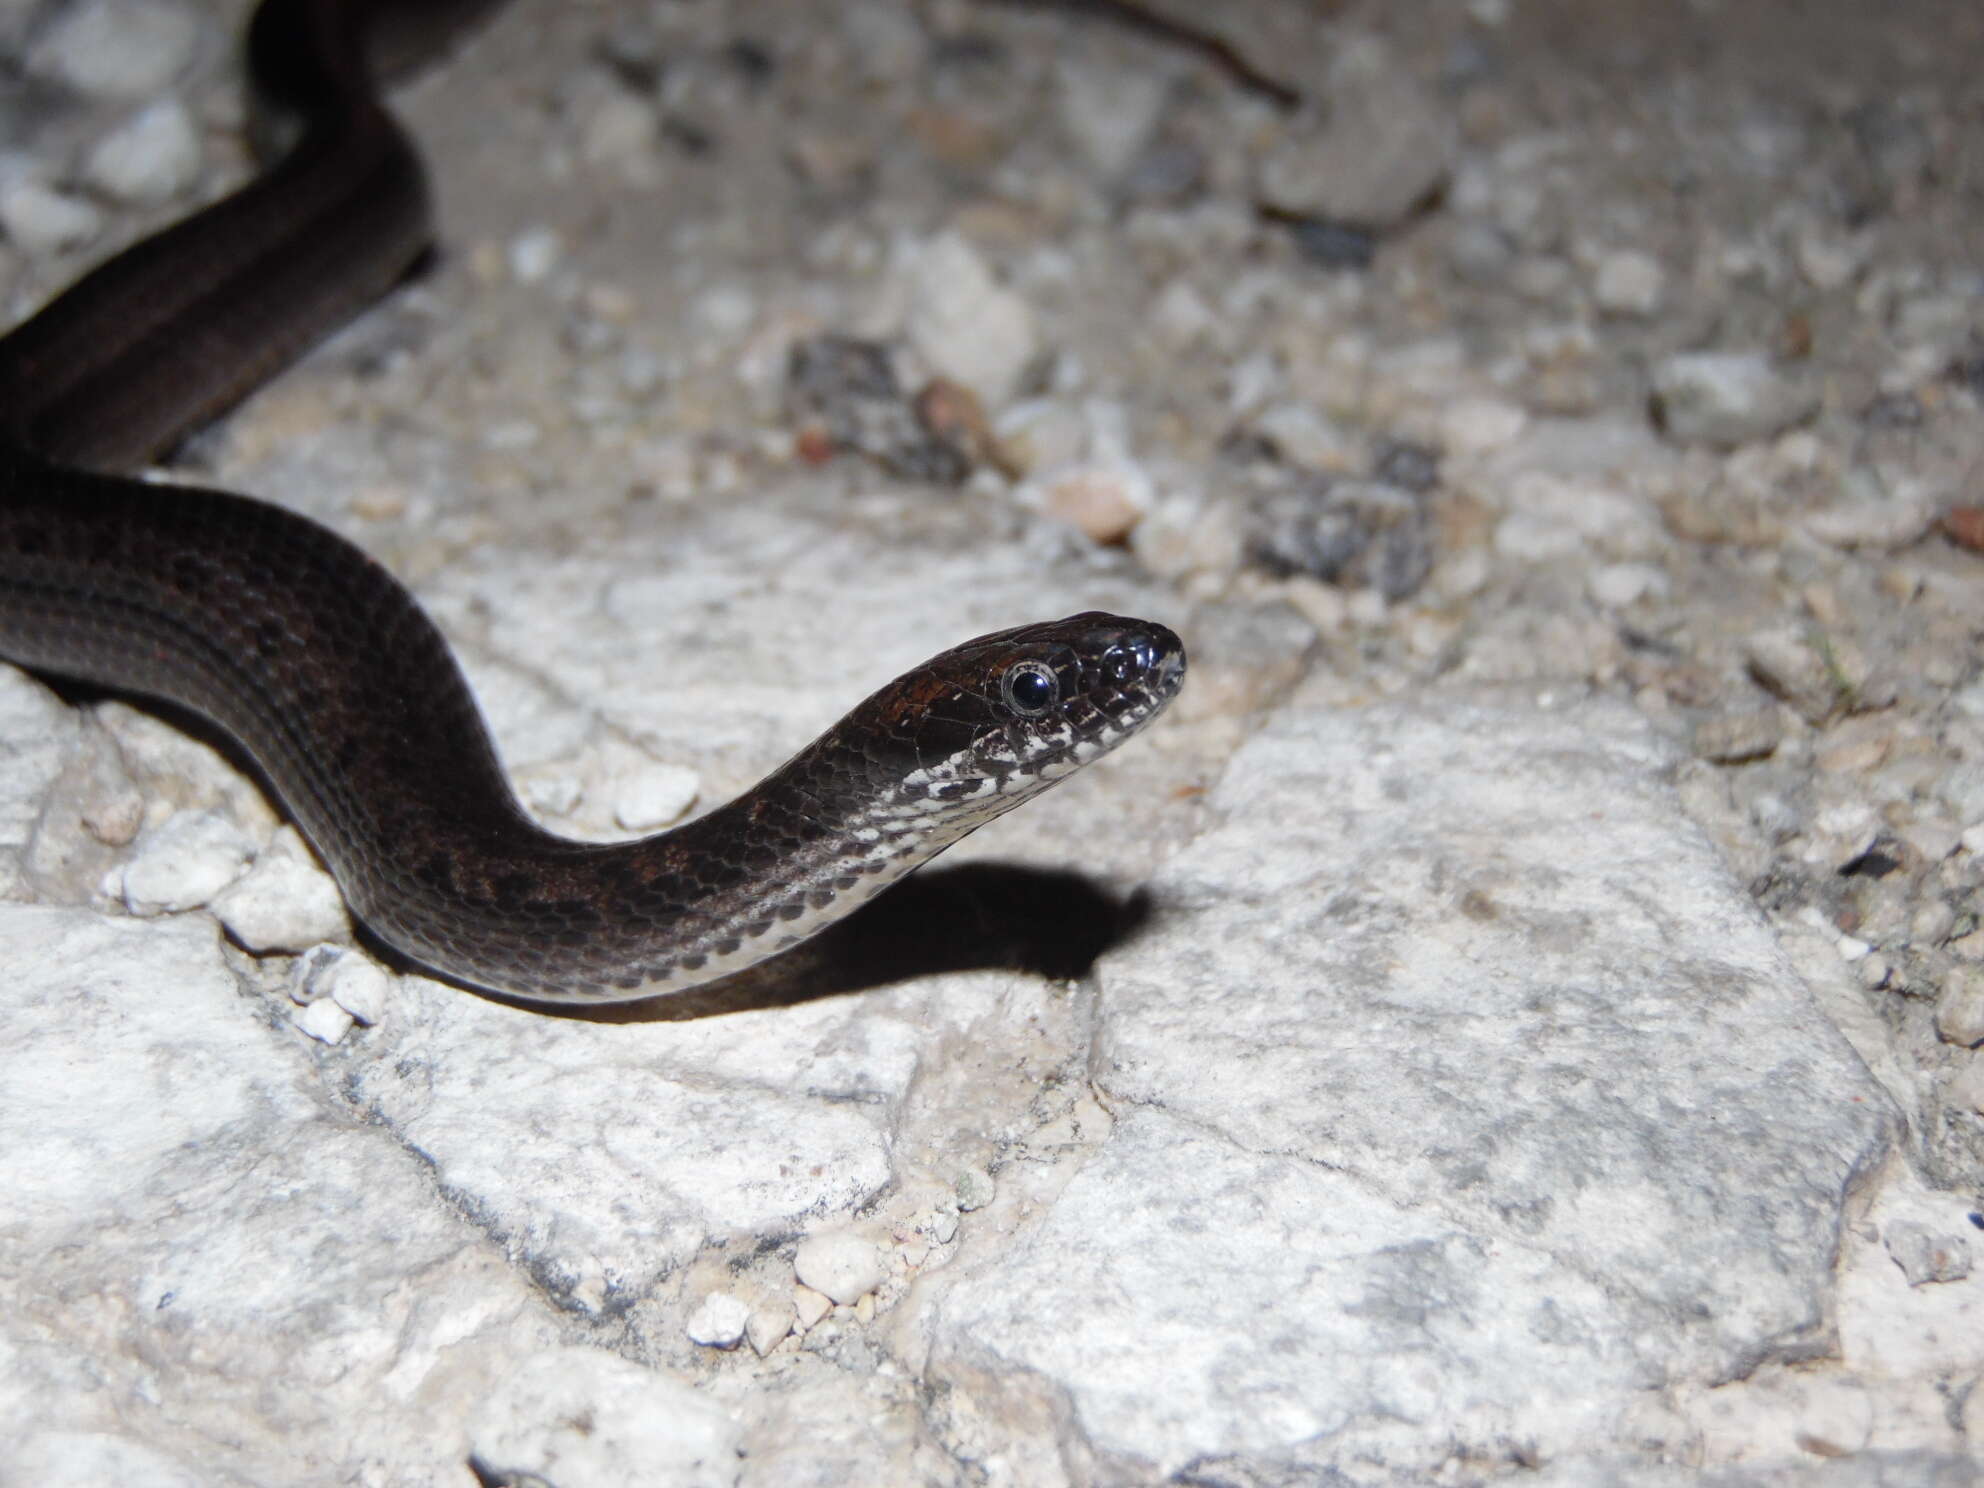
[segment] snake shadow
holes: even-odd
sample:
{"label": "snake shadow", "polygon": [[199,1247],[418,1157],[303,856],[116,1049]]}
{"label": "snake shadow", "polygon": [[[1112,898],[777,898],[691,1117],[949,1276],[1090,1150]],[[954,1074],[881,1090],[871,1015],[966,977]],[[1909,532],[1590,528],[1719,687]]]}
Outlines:
{"label": "snake shadow", "polygon": [[[1151,899],[1143,889],[1119,896],[1082,873],[996,863],[974,863],[922,869],[850,916],[782,955],[696,989],[635,1002],[587,1006],[544,1005],[484,992],[476,994],[548,1017],[614,1024],[688,1021],[866,991],[916,977],[966,970],[1008,970],[1064,981],[1085,977],[1105,952],[1131,938],[1150,918]],[[374,953],[395,959],[389,949],[373,946]]]}

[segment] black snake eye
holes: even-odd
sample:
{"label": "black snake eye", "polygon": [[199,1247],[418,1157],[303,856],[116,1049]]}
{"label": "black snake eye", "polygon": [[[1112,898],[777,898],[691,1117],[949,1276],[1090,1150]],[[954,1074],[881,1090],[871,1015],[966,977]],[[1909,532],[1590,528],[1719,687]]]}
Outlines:
{"label": "black snake eye", "polygon": [[1020,715],[1032,717],[1042,715],[1058,701],[1060,691],[1058,679],[1050,669],[1039,662],[1024,661],[1015,664],[1007,670],[1002,679],[1002,689],[1006,702]]}

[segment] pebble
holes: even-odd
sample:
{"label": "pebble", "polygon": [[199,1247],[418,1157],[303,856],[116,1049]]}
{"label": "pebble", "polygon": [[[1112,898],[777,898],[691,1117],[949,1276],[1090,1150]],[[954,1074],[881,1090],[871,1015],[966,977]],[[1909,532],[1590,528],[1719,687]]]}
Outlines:
{"label": "pebble", "polygon": [[48,257],[67,252],[95,238],[102,228],[102,214],[86,200],[57,190],[38,180],[24,178],[0,189],[0,230],[30,257]]}
{"label": "pebble", "polygon": [[[1945,899],[1932,899],[1916,910],[1910,922],[1910,939],[1916,946],[1933,947],[1938,946],[1948,939],[1955,926],[1956,918],[1954,909]],[[1924,860],[1932,863],[1940,860],[1946,853],[1933,856],[1923,853]],[[1910,843],[1921,853],[1922,849],[1918,839],[1909,836]],[[1956,839],[1952,833],[1950,850],[1954,850]]]}
{"label": "pebble", "polygon": [[141,0],[89,0],[70,8],[47,30],[30,59],[30,71],[59,80],[92,97],[142,98],[160,93],[187,69],[193,58],[200,33],[196,19],[178,6]]}
{"label": "pebble", "polygon": [[1007,408],[994,423],[993,434],[1006,459],[1023,475],[1076,462],[1088,451],[1089,427],[1077,409],[1059,398],[1026,399]]}
{"label": "pebble", "polygon": [[947,1209],[938,1211],[933,1217],[929,1225],[928,1231],[932,1239],[939,1245],[949,1244],[955,1237],[959,1228],[959,1221],[956,1213]]}
{"label": "pebble", "polygon": [[1588,589],[1594,601],[1606,609],[1623,609],[1651,597],[1665,597],[1669,587],[1669,581],[1665,571],[1650,563],[1616,563],[1603,566],[1593,571],[1588,580]]}
{"label": "pebble", "polygon": [[342,945],[323,944],[311,947],[299,957],[292,971],[290,995],[299,1005],[325,999],[333,1001],[361,1025],[374,1026],[383,1020],[392,979],[376,962]]}
{"label": "pebble", "polygon": [[312,859],[293,829],[285,827],[250,869],[209,902],[212,910],[236,941],[253,953],[277,951],[300,952],[313,945],[349,933],[349,924],[340,892],[331,877]]}
{"label": "pebble", "polygon": [[1608,253],[1599,261],[1594,275],[1593,296],[1599,310],[1615,316],[1650,317],[1661,307],[1664,291],[1664,274],[1659,263],[1651,255],[1635,250],[1621,250]]}
{"label": "pebble", "polygon": [[1783,721],[1776,706],[1770,706],[1728,713],[1702,720],[1695,725],[1692,736],[1693,749],[1699,757],[1720,763],[1736,763],[1770,756],[1783,739]]}
{"label": "pebble", "polygon": [[1968,1240],[1960,1234],[1936,1233],[1916,1221],[1894,1221],[1885,1227],[1883,1241],[1890,1256],[1904,1273],[1911,1287],[1962,1280],[1970,1274],[1971,1264]]}
{"label": "pebble", "polygon": [[797,1248],[793,1266],[800,1282],[840,1304],[849,1306],[882,1284],[887,1274],[878,1248],[869,1240],[849,1230],[833,1230],[807,1237]]}
{"label": "pebble", "polygon": [[1460,399],[1443,410],[1438,423],[1439,440],[1446,450],[1456,455],[1481,455],[1508,445],[1521,435],[1530,422],[1527,412],[1520,406],[1500,399],[1474,397]]}
{"label": "pebble", "polygon": [[98,142],[87,157],[83,174],[90,185],[114,201],[139,207],[167,202],[189,190],[198,178],[202,156],[200,138],[191,115],[177,99],[167,99],[149,106]]}
{"label": "pebble", "polygon": [[1742,642],[1742,653],[1748,668],[1757,681],[1796,710],[1808,723],[1822,724],[1843,706],[1848,680],[1837,675],[1834,661],[1824,654],[1804,628],[1792,624],[1755,631]]}
{"label": "pebble", "polygon": [[1434,539],[1427,505],[1412,494],[1381,482],[1308,477],[1283,490],[1263,493],[1256,501],[1251,548],[1253,558],[1278,575],[1304,575],[1346,588],[1374,591],[1386,601],[1396,602],[1415,594],[1431,569]]}
{"label": "pebble", "polygon": [[1891,551],[1910,546],[1928,534],[1939,518],[1935,503],[1924,494],[1891,500],[1851,502],[1808,514],[1800,524],[1806,534],[1833,548]]}
{"label": "pebble", "polygon": [[1938,998],[1935,1014],[1935,1025],[1938,1036],[1943,1042],[1973,1049],[1984,1044],[1984,972],[1971,965],[1951,969]]}
{"label": "pebble", "polygon": [[618,825],[629,831],[653,831],[679,820],[694,804],[700,794],[700,777],[696,771],[679,765],[656,764],[621,782],[612,797],[613,816]]}
{"label": "pebble", "polygon": [[563,252],[563,241],[555,229],[539,224],[515,234],[507,244],[506,261],[512,279],[518,284],[533,285],[543,282],[556,266]]}
{"label": "pebble", "polygon": [[1175,352],[1186,352],[1213,340],[1221,324],[1220,318],[1193,286],[1181,278],[1172,281],[1160,292],[1151,309],[1148,322],[1150,329],[1165,346]]}
{"label": "pebble", "polygon": [[745,1323],[745,1337],[758,1357],[764,1357],[794,1330],[794,1309],[788,1304],[765,1304],[752,1309]]}
{"label": "pebble", "polygon": [[1129,168],[1155,126],[1173,80],[1158,68],[1107,68],[1066,58],[1059,70],[1059,98],[1062,129],[1098,175],[1113,179]]}
{"label": "pebble", "polygon": [[204,905],[239,878],[256,853],[256,843],[225,814],[211,810],[179,811],[157,827],[142,834],[122,871],[117,892],[131,913],[142,916],[180,912]]}
{"label": "pebble", "polygon": [[106,786],[101,794],[92,797],[83,808],[80,819],[85,830],[101,844],[117,847],[126,846],[135,840],[144,824],[145,804],[143,792],[126,783],[115,787]]}
{"label": "pebble", "polygon": [[1153,503],[1153,483],[1140,467],[1126,459],[1085,463],[1049,472],[1019,489],[1015,498],[1075,528],[1097,545],[1123,543]]}
{"label": "pebble", "polygon": [[337,1045],[355,1024],[350,1013],[330,999],[320,999],[294,1009],[291,1014],[292,1023],[308,1036],[328,1045]]}
{"label": "pebble", "polygon": [[1984,1053],[1972,1054],[1968,1063],[1946,1089],[1947,1099],[1951,1108],[1984,1115]]}
{"label": "pebble", "polygon": [[1819,406],[1817,390],[1781,373],[1765,354],[1752,351],[1678,353],[1655,365],[1652,378],[1655,403],[1667,435],[1682,443],[1729,448],[1776,435],[1809,417]]}
{"label": "pebble", "polygon": [[660,125],[651,102],[623,91],[615,91],[600,100],[585,122],[579,153],[589,164],[613,165],[624,169],[637,168],[649,162],[657,142]]}
{"label": "pebble", "polygon": [[1254,431],[1270,441],[1284,460],[1315,471],[1340,474],[1353,470],[1362,464],[1362,440],[1303,402],[1284,401],[1268,407],[1253,422]]}
{"label": "pebble", "polygon": [[990,1204],[996,1196],[996,1184],[991,1175],[981,1168],[967,1168],[959,1173],[954,1180],[953,1187],[960,1212],[973,1212]]}
{"label": "pebble", "polygon": [[1376,36],[1345,36],[1312,96],[1329,101],[1327,110],[1306,110],[1295,116],[1259,165],[1257,195],[1283,214],[1375,229],[1398,223],[1436,192],[1449,173],[1452,144],[1447,114]]}
{"label": "pebble", "polygon": [[834,1304],[831,1299],[820,1292],[802,1283],[794,1287],[793,1302],[796,1328],[801,1332],[809,1331],[831,1312]]}
{"label": "pebble", "polygon": [[1024,297],[998,283],[976,250],[960,233],[948,229],[924,243],[909,270],[910,305],[904,328],[909,341],[932,367],[973,390],[987,407],[996,410],[1009,402],[1040,345],[1033,312]]}
{"label": "pebble", "polygon": [[734,1349],[745,1339],[752,1312],[746,1301],[730,1293],[717,1291],[709,1293],[687,1319],[685,1330],[690,1340],[698,1345],[726,1350]]}

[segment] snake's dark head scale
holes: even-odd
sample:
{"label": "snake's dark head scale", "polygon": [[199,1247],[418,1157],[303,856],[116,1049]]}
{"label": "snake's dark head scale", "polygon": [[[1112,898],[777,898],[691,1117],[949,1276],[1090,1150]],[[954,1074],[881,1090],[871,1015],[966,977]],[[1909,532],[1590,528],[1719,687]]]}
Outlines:
{"label": "snake's dark head scale", "polygon": [[864,709],[874,728],[868,748],[897,786],[900,809],[962,809],[975,826],[1045,788],[1134,734],[1169,702],[1182,684],[1186,661],[1178,636],[1161,625],[1095,611],[982,636],[942,654],[875,695]]}

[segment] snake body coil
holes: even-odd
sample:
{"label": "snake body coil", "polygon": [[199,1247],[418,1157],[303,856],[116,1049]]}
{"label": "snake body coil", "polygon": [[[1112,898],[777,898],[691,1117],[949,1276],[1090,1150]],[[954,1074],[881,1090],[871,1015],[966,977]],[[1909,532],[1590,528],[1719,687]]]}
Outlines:
{"label": "snake body coil", "polygon": [[587,845],[544,832],[517,805],[471,693],[443,638],[403,586],[351,544],[307,519],[242,495],[140,482],[121,474],[220,412],[397,281],[431,241],[419,158],[374,93],[360,7],[317,0],[267,0],[251,28],[250,59],[260,85],[303,121],[283,160],[228,199],[110,260],[0,341],[0,654],[26,665],[171,700],[211,718],[247,750],[333,873],[354,913],[384,941],[422,964],[474,985],[544,1002],[612,1002],[683,990],[764,959],[831,923],[952,842],[1131,736],[1176,694],[1185,665],[1178,638],[1160,625],[1094,613],[987,635],[945,652],[874,694],[743,797],[680,828],[634,843]]}

